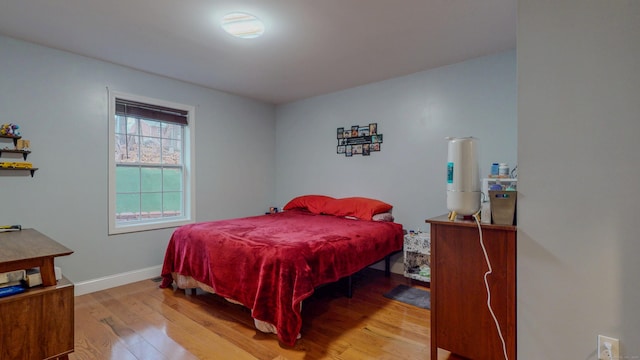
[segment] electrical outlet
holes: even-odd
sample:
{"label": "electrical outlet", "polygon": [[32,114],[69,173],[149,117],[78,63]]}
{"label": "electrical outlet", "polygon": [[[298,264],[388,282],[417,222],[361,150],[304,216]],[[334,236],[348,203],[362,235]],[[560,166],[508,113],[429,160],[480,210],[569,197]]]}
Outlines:
{"label": "electrical outlet", "polygon": [[598,360],[618,360],[620,356],[619,347],[619,340],[617,339],[601,335],[598,335]]}

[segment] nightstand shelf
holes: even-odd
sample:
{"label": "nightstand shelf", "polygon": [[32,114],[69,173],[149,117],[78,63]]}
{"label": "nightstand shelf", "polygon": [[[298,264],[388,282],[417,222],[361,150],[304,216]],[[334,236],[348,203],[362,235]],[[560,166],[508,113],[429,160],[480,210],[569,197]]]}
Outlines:
{"label": "nightstand shelf", "polygon": [[423,232],[410,232],[404,236],[404,244],[403,248],[404,256],[404,276],[408,278],[425,282],[431,282],[430,269],[430,234]]}

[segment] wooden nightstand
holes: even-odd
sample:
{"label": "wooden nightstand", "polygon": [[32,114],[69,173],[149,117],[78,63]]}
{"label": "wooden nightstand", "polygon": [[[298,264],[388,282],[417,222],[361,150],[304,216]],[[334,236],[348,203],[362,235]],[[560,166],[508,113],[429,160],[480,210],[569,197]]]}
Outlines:
{"label": "wooden nightstand", "polygon": [[[475,221],[458,220],[450,221],[446,215],[426,220],[431,226],[432,247],[431,252],[431,358],[437,360],[437,349],[441,348],[470,359],[483,360],[504,359],[502,343],[495,323],[487,306],[487,293],[483,277],[488,268],[479,239],[479,231]],[[483,239],[493,270],[488,280],[491,291],[491,306],[499,324],[505,341],[506,351],[510,360],[516,360],[516,226],[481,224]]]}

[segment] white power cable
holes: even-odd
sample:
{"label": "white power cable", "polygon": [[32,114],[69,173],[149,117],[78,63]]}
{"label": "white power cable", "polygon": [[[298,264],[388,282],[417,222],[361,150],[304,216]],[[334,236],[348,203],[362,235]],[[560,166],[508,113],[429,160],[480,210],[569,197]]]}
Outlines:
{"label": "white power cable", "polygon": [[481,247],[483,251],[486,262],[488,267],[488,271],[484,275],[484,280],[487,293],[487,306],[490,313],[495,323],[500,339],[502,343],[503,352],[505,360],[508,360],[508,357],[506,347],[506,343],[501,330],[499,323],[495,314],[491,307],[491,294],[488,282],[488,277],[493,271],[483,239],[482,230],[480,222],[478,218],[478,211],[473,216],[477,225],[479,233],[479,239]]}

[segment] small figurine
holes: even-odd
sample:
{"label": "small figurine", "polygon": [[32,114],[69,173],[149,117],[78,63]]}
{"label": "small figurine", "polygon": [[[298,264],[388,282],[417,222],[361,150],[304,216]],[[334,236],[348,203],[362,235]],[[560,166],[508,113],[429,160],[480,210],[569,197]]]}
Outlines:
{"label": "small figurine", "polygon": [[19,128],[20,128],[18,125],[10,123],[5,123],[7,124],[3,124],[0,128],[0,135],[8,136],[12,136],[16,137],[20,136],[20,132]]}

